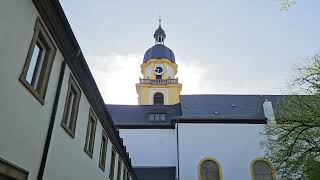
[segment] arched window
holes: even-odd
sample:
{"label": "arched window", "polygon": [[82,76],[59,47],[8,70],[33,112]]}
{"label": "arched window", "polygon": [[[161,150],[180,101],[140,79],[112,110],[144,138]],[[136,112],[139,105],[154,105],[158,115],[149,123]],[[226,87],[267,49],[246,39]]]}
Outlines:
{"label": "arched window", "polygon": [[218,161],[212,158],[205,158],[199,162],[198,169],[199,173],[198,171],[199,180],[221,180],[222,178],[221,166],[220,165]]}
{"label": "arched window", "polygon": [[154,104],[155,105],[163,105],[164,103],[164,97],[162,93],[158,92],[154,94],[154,100],[153,98],[154,102],[153,100]]}
{"label": "arched window", "polygon": [[251,168],[252,178],[254,180],[275,180],[275,172],[273,168],[271,163],[267,160],[263,158],[258,158],[254,160],[253,160],[251,164]]}

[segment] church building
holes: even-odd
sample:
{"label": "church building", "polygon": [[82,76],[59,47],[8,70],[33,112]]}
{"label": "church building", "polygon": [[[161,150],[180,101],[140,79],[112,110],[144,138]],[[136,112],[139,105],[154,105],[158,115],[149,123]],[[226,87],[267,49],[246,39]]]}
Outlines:
{"label": "church building", "polygon": [[182,86],[177,79],[178,64],[173,51],[165,45],[166,34],[159,20],[159,26],[154,33],[155,45],[146,51],[141,65],[140,65],[142,76],[136,85],[136,89],[138,96],[138,105],[106,105],[116,126],[119,130],[126,146],[132,157],[132,164],[139,180],[250,180],[273,180],[277,177],[271,162],[264,158],[264,153],[259,144],[263,137],[260,133],[264,125],[274,118],[272,103],[281,97],[274,95],[237,95],[215,94],[181,95]]}

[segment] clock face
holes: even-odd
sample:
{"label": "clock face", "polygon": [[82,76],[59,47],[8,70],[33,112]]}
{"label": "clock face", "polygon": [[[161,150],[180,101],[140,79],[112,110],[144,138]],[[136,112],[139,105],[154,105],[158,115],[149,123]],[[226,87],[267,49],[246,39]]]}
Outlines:
{"label": "clock face", "polygon": [[162,75],[163,73],[163,66],[161,65],[155,65],[154,70],[154,74],[157,75]]}

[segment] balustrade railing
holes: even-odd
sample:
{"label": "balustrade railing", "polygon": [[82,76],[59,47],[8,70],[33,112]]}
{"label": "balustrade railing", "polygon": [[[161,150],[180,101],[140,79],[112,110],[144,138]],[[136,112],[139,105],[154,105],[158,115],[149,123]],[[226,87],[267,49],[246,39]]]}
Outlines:
{"label": "balustrade railing", "polygon": [[174,79],[142,79],[140,78],[139,80],[141,84],[177,84],[178,82],[178,78]]}

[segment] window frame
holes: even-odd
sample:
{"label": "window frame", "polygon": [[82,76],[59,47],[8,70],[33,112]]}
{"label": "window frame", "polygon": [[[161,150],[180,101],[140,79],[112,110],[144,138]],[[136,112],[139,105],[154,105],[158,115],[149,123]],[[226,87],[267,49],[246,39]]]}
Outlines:
{"label": "window frame", "polygon": [[[165,103],[164,97],[165,98],[163,93],[161,92],[157,92],[153,94],[153,105],[164,105]],[[158,101],[160,102],[155,102]],[[161,99],[161,103],[160,101]]]}
{"label": "window frame", "polygon": [[[103,129],[102,131],[102,135],[100,149],[99,163],[99,167],[104,171],[105,171],[106,158],[108,146],[108,137],[105,131]],[[104,146],[103,139],[105,139],[105,150],[104,152],[102,151]]]}
{"label": "window frame", "polygon": [[[74,78],[70,73],[69,77],[68,88],[65,101],[64,110],[61,122],[61,125],[69,135],[73,138],[75,137],[75,133],[77,120],[78,111],[80,103],[81,96],[81,92],[80,88],[76,82]],[[68,104],[69,100],[71,91],[74,91],[75,93],[73,98],[74,98],[71,104],[71,106],[69,109]],[[68,114],[71,109],[69,122],[68,119],[67,119],[69,115]],[[69,125],[70,123],[72,123],[70,128]]]}
{"label": "window frame", "polygon": [[114,180],[115,163],[115,162],[117,154],[117,151],[113,148],[115,147],[112,147],[111,156],[110,162],[109,173],[109,178],[110,180]]}
{"label": "window frame", "polygon": [[254,164],[258,161],[262,161],[267,163],[270,167],[272,172],[272,180],[276,180],[276,175],[275,171],[276,172],[274,167],[270,161],[263,157],[258,157],[251,161],[250,166],[251,175],[251,179],[254,180],[254,174],[253,170],[254,170],[253,168]]}
{"label": "window frame", "polygon": [[126,180],[127,178],[127,170],[125,166],[124,165],[123,170],[122,180]]}
{"label": "window frame", "polygon": [[[151,121],[160,122],[167,121],[167,113],[162,112],[156,113],[157,112],[152,112],[148,114],[148,120]],[[165,117],[164,118],[164,119],[161,118]],[[152,117],[154,118],[151,118]],[[157,117],[159,118],[156,118]]]}
{"label": "window frame", "polygon": [[28,178],[29,172],[22,168],[12,163],[11,163],[0,157],[0,174],[1,174],[10,178],[16,179],[19,180],[27,180]]}
{"label": "window frame", "polygon": [[201,166],[203,162],[208,161],[206,160],[212,161],[218,166],[219,176],[219,180],[222,180],[223,179],[222,174],[222,169],[221,165],[218,160],[215,159],[211,157],[205,157],[199,161],[198,166],[198,180],[202,180],[201,171]]}
{"label": "window frame", "polygon": [[[19,77],[19,80],[34,97],[44,106],[46,93],[53,64],[57,48],[56,47],[48,32],[40,18],[38,17],[35,24],[33,37],[32,38],[26,58],[22,71]],[[36,44],[41,44],[45,51],[41,58],[42,63],[41,67],[38,67],[38,70],[34,70],[36,74],[31,78],[35,76],[39,76],[36,85],[31,85],[26,78],[34,51]],[[36,63],[39,63],[39,55]]]}
{"label": "window frame", "polygon": [[[90,108],[89,112],[87,128],[85,143],[84,150],[92,159],[93,156],[94,147],[95,139],[96,130],[97,122],[97,118],[92,108]],[[94,132],[93,133],[93,134],[90,133]],[[91,144],[92,146],[92,147],[90,146]]]}
{"label": "window frame", "polygon": [[121,176],[122,164],[123,163],[121,158],[120,157],[119,155],[118,162],[117,176],[117,180],[121,180]]}
{"label": "window frame", "polygon": [[126,180],[130,180],[130,176],[131,178],[129,171],[127,171],[127,176],[126,174],[127,178]]}

